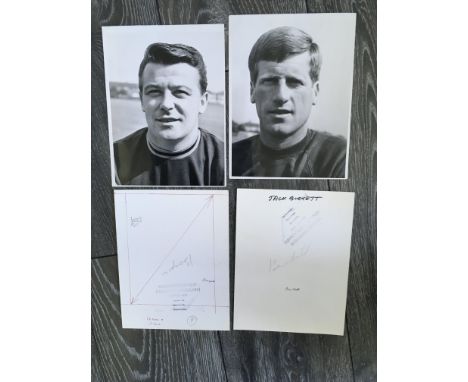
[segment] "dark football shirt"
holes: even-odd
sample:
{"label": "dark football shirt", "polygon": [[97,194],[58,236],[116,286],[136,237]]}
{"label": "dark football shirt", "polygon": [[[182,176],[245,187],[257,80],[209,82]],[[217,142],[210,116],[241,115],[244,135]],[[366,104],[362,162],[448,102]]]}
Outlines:
{"label": "dark football shirt", "polygon": [[116,183],[123,185],[156,185],[179,186],[183,185],[206,186],[213,186],[224,185],[224,145],[219,139],[205,130],[200,128],[200,137],[197,147],[188,155],[182,158],[169,158],[156,155],[149,149],[146,136],[148,128],[144,128],[114,143],[114,153],[116,173]]}
{"label": "dark football shirt", "polygon": [[232,157],[232,175],[247,177],[294,177],[327,178],[345,178],[346,154],[347,147],[345,139],[328,133],[314,131],[309,129],[306,134],[305,138],[294,146],[281,150],[276,150],[269,148],[262,143],[258,135],[246,139],[233,144]]}

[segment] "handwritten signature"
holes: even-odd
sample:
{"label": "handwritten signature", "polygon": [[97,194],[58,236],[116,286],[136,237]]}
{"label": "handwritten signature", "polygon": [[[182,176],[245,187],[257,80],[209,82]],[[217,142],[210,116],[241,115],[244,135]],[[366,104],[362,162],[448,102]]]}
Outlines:
{"label": "handwritten signature", "polygon": [[171,265],[169,269],[162,273],[162,275],[166,275],[172,272],[176,269],[181,267],[185,265],[187,267],[193,267],[193,263],[192,261],[191,254],[190,254],[182,260],[178,262],[176,262],[173,260]]}
{"label": "handwritten signature", "polygon": [[303,247],[298,251],[293,251],[291,255],[285,260],[284,259],[281,263],[278,259],[272,258],[270,258],[269,265],[269,272],[273,272],[281,268],[284,268],[298,260],[298,259],[308,255],[310,251],[311,244],[310,244]]}

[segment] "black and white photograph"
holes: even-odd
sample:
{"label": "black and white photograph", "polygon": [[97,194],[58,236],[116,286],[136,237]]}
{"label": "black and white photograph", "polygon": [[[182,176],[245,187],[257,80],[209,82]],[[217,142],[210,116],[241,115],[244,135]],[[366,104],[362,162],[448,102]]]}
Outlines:
{"label": "black and white photograph", "polygon": [[224,186],[226,181],[225,114],[225,89],[224,32],[223,25],[123,26],[102,27],[109,134],[113,186]]}
{"label": "black and white photograph", "polygon": [[356,16],[352,13],[336,14],[305,14],[229,16],[230,129],[230,174],[231,178],[328,179],[347,179],[348,168]]}

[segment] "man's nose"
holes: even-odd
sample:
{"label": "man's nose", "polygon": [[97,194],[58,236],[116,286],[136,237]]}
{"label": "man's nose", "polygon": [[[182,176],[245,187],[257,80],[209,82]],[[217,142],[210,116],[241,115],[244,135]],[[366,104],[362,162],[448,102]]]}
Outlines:
{"label": "man's nose", "polygon": [[166,111],[168,111],[174,108],[174,101],[173,97],[171,93],[166,91],[165,93],[164,91],[163,97],[160,104],[160,108]]}
{"label": "man's nose", "polygon": [[277,84],[275,91],[275,95],[274,100],[276,103],[281,105],[287,102],[288,98],[289,100],[290,91],[285,81],[279,81]]}

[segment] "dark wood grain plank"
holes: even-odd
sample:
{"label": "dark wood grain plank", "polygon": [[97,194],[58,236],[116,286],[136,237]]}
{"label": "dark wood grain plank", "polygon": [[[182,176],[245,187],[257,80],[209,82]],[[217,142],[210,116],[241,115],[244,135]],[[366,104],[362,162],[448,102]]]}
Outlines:
{"label": "dark wood grain plank", "polygon": [[91,111],[91,226],[92,231],[91,250],[92,257],[98,257],[116,254],[115,229],[115,224],[113,200],[113,192],[111,182],[111,169],[106,102],[102,40],[102,33],[92,33],[91,90],[92,88]]}
{"label": "dark wood grain plank", "polygon": [[220,333],[222,344],[227,376],[229,381],[350,381],[354,380],[346,332],[344,336],[326,336],[283,333],[238,331],[229,333]]}
{"label": "dark wood grain plank", "polygon": [[376,0],[346,1],[316,1],[308,0],[307,4],[310,12],[356,12],[356,34],[350,152],[349,165],[349,179],[345,181],[330,181],[330,189],[338,191],[354,191],[356,195],[352,246],[348,287],[347,318],[353,364],[356,381],[376,381],[376,251],[376,187],[377,177],[376,170],[377,154],[376,150],[377,134],[376,114],[377,104],[377,63]]}
{"label": "dark wood grain plank", "polygon": [[116,256],[92,260],[92,329],[95,340],[95,363],[94,370],[97,380],[112,381],[222,381],[226,380],[217,332],[193,331],[146,330],[122,329],[121,321],[117,261]]}
{"label": "dark wood grain plank", "polygon": [[161,22],[164,24],[206,24],[227,23],[227,16],[229,13],[229,5],[227,1],[219,0],[214,0],[210,1],[204,0],[181,0],[177,2],[177,6],[174,6],[173,1],[169,0],[158,0],[159,6],[159,11],[161,18]]}
{"label": "dark wood grain plank", "polygon": [[91,336],[91,352],[92,356],[91,363],[91,377],[92,381],[97,382],[105,381],[103,379],[104,374],[101,367],[102,363],[102,362],[99,351],[97,345],[93,330],[92,329]]}
{"label": "dark wood grain plank", "polygon": [[114,0],[91,0],[92,10],[92,21],[91,25],[93,34],[99,32],[102,26],[119,25],[145,25],[160,24],[158,9],[157,0],[140,0],[136,1]]}
{"label": "dark wood grain plank", "polygon": [[173,6],[173,1],[169,0],[158,0],[162,23],[167,24],[197,24],[224,23],[227,28],[229,15],[242,14],[285,13],[297,13],[306,12],[306,4],[304,0],[288,1],[251,0],[243,1],[209,0],[182,0],[177,2],[177,6]]}
{"label": "dark wood grain plank", "polygon": [[289,1],[275,0],[271,1],[267,0],[242,0],[238,1],[230,1],[230,14],[234,15],[237,14],[267,14],[305,13],[306,11],[306,3],[302,0]]}

